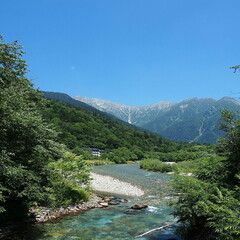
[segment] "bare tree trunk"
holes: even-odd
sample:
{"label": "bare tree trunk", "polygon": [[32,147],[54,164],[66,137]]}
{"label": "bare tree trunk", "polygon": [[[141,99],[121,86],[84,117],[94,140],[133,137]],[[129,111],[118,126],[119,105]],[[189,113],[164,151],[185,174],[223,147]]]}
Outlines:
{"label": "bare tree trunk", "polygon": [[135,237],[135,238],[139,238],[144,236],[152,232],[161,230],[170,226],[177,224],[179,221],[179,220],[172,223],[168,224],[158,228],[152,229],[140,235],[136,236]]}

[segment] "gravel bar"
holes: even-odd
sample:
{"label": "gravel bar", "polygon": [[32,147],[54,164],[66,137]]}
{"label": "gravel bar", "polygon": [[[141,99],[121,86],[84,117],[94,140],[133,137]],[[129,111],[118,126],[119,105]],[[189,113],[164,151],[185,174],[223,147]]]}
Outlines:
{"label": "gravel bar", "polygon": [[91,173],[91,178],[92,178],[91,182],[91,186],[93,189],[94,190],[102,192],[120,194],[118,195],[135,196],[139,196],[137,197],[144,195],[144,191],[139,188],[127,182],[121,181],[115,178],[108,176],[98,174],[94,173]]}

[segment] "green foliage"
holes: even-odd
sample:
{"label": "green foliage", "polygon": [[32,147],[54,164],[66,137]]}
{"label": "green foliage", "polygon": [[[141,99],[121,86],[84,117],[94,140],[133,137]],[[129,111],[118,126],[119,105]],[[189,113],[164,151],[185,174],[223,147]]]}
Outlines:
{"label": "green foliage", "polygon": [[240,184],[239,177],[238,179],[238,175],[240,172],[240,160],[239,162],[240,156],[240,114],[239,112],[235,113],[234,112],[226,110],[222,112],[222,121],[220,124],[221,129],[227,133],[224,138],[220,139],[219,142],[219,152],[223,151],[225,156],[227,157],[228,161],[225,162],[225,169],[227,172],[227,182],[229,182],[229,184],[235,185]]}
{"label": "green foliage", "polygon": [[225,240],[223,239],[231,240],[238,239],[240,235],[240,204],[239,200],[235,198],[233,192],[223,188],[219,188],[216,184],[201,181],[194,178],[184,177],[177,177],[175,184],[176,190],[182,192],[175,207],[175,212],[180,219],[185,222],[184,229],[186,239]]}
{"label": "green foliage", "polygon": [[147,158],[151,158],[158,159],[163,162],[176,162],[189,161],[193,161],[199,159],[203,157],[211,156],[214,151],[213,147],[212,146],[200,145],[194,145],[192,146],[183,146],[181,150],[173,149],[172,151],[168,152],[151,152],[147,154],[146,153]]}
{"label": "green foliage", "polygon": [[73,153],[69,152],[65,152],[63,156],[63,157],[56,161],[49,162],[49,166],[59,173],[62,176],[69,181],[73,183],[77,183],[78,185],[87,184],[89,180],[89,176],[90,168],[88,168],[86,163],[81,157],[76,155]]}
{"label": "green foliage", "polygon": [[[24,76],[28,71],[26,62],[22,59],[23,53],[22,48],[16,41],[12,43],[5,43],[2,36],[0,39],[0,224],[11,220],[16,220],[21,219],[27,216],[29,207],[34,204],[47,204],[51,202],[55,204],[53,200],[59,201],[60,196],[63,201],[70,199],[67,192],[71,192],[72,198],[77,199],[86,198],[86,193],[79,189],[68,180],[64,178],[55,170],[50,169],[48,165],[50,157],[54,161],[59,159],[63,159],[64,147],[60,144],[56,142],[57,134],[50,125],[43,120],[40,110],[44,107],[45,101],[37,90],[32,88],[32,83]],[[81,175],[81,181],[88,179],[88,172]]]}
{"label": "green foliage", "polygon": [[41,201],[43,196],[41,190],[42,186],[48,182],[47,176],[48,172],[46,166],[48,156],[55,158],[58,154],[55,150],[55,142],[53,141],[56,134],[44,123],[38,110],[42,103],[40,94],[32,88],[32,84],[25,76],[27,70],[27,66],[25,62],[22,58],[23,53],[22,48],[17,42],[11,44],[3,42],[3,38],[0,38],[0,130],[0,184],[2,189],[1,194],[1,211],[9,209],[11,205],[16,205],[15,203],[26,206],[32,201]]}
{"label": "green foliage", "polygon": [[237,70],[240,70],[240,65],[238,65],[230,67],[230,69],[234,69],[234,73],[236,73]]}
{"label": "green foliage", "polygon": [[224,171],[224,166],[226,159],[223,157],[218,156],[216,155],[212,155],[212,156],[200,159],[202,160],[200,161],[198,161],[197,166],[194,168],[196,169],[194,172],[196,176],[199,180],[202,180],[210,182],[216,182],[220,185],[224,185],[225,183],[224,178],[225,180],[226,175],[226,171]]}
{"label": "green foliage", "polygon": [[142,160],[140,164],[140,168],[142,168],[153,171],[158,171],[162,173],[168,172],[172,172],[176,170],[175,165],[167,164],[156,159],[146,159]]}
{"label": "green foliage", "polygon": [[[56,129],[60,133],[58,137],[59,142],[64,143],[67,147],[75,152],[75,153],[83,155],[85,153],[81,153],[81,148],[94,148],[103,149],[109,151],[120,148],[126,148],[132,151],[137,160],[143,158],[144,153],[150,151],[168,151],[172,148],[174,148],[178,145],[168,140],[162,139],[161,137],[126,126],[112,119],[104,117],[94,112],[78,107],[61,103],[51,100],[47,100],[47,103],[42,112],[46,121],[54,125]],[[90,156],[84,157],[84,158],[89,160]],[[123,160],[115,160],[120,162]]]}
{"label": "green foliage", "polygon": [[186,161],[178,162],[175,166],[175,173],[179,174],[183,174],[183,175],[187,173],[191,173],[195,174],[196,173],[196,169],[198,168],[199,163],[201,160],[202,159],[199,159],[191,161]]}
{"label": "green foliage", "polygon": [[239,114],[227,111],[222,112],[222,119],[221,128],[227,133],[224,138],[219,141],[218,148],[218,152],[221,156],[214,155],[201,158],[198,163],[194,173],[195,178],[183,177],[177,177],[175,183],[175,189],[179,192],[180,196],[175,206],[175,213],[183,223],[185,221],[184,230],[185,239],[228,240],[240,239],[240,190],[239,186],[240,180],[239,158],[240,136],[240,127]]}
{"label": "green foliage", "polygon": [[68,205],[72,204],[77,203],[81,200],[87,201],[89,197],[88,190],[88,184],[90,179],[89,175],[90,169],[82,158],[70,152],[65,152],[61,158],[56,161],[51,161],[48,166],[53,169],[52,182],[52,202],[49,203],[55,207],[58,207],[64,205]]}
{"label": "green foliage", "polygon": [[88,188],[84,187],[82,187],[78,184],[77,183],[65,178],[61,175],[60,176],[59,172],[54,171],[52,172],[51,181],[51,185],[45,189],[48,193],[46,201],[46,205],[53,208],[57,208],[61,206],[67,206],[72,204],[79,203],[81,199],[82,200],[86,201],[89,197]]}
{"label": "green foliage", "polygon": [[114,162],[117,163],[127,163],[127,161],[136,160],[137,160],[138,157],[133,153],[135,152],[133,152],[127,148],[125,147],[120,147],[122,148],[115,149],[111,152],[113,153],[109,155],[109,159]]}
{"label": "green foliage", "polygon": [[111,165],[116,163],[109,160],[87,160],[85,161],[88,166],[92,166],[107,165]]}

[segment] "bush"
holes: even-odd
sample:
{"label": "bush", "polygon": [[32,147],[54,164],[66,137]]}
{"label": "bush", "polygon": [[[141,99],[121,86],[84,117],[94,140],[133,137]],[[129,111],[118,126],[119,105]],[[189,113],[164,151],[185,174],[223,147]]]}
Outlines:
{"label": "bush", "polygon": [[239,239],[240,233],[240,222],[239,218],[240,214],[240,202],[234,195],[232,191],[219,187],[215,184],[211,183],[207,183],[197,179],[189,177],[182,177],[178,176],[174,182],[174,186],[177,191],[181,193],[179,198],[175,206],[175,215],[177,215],[181,221],[185,222],[182,229],[182,233],[186,239],[207,240],[232,240]]}
{"label": "bush", "polygon": [[175,168],[177,168],[173,165],[167,164],[160,161],[156,159],[143,159],[145,160],[141,161],[140,166],[142,168],[153,171],[158,171],[162,173],[167,172],[171,172],[175,171]]}
{"label": "bush", "polygon": [[79,203],[81,200],[86,201],[89,199],[89,194],[86,190],[86,189],[80,187],[67,181],[64,179],[61,181],[60,182],[59,179],[53,184],[53,188],[52,201],[53,202],[49,203],[52,207],[56,208],[62,206],[66,206],[74,204]]}
{"label": "bush", "polygon": [[86,164],[89,166],[94,166],[105,165],[109,165],[114,164],[116,163],[109,160],[85,160]]}

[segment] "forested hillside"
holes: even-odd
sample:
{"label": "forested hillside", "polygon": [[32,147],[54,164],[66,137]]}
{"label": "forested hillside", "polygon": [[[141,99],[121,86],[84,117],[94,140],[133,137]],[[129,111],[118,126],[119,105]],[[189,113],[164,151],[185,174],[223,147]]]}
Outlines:
{"label": "forested hillside", "polygon": [[127,148],[130,150],[140,150],[144,152],[157,151],[167,152],[179,147],[181,145],[164,139],[156,135],[141,131],[125,125],[121,124],[113,119],[102,116],[97,113],[78,107],[51,100],[46,100],[47,102],[42,111],[44,117],[48,122],[53,124],[59,133],[58,140],[67,145],[70,149],[93,148],[97,148],[107,150],[117,149],[123,147]]}

